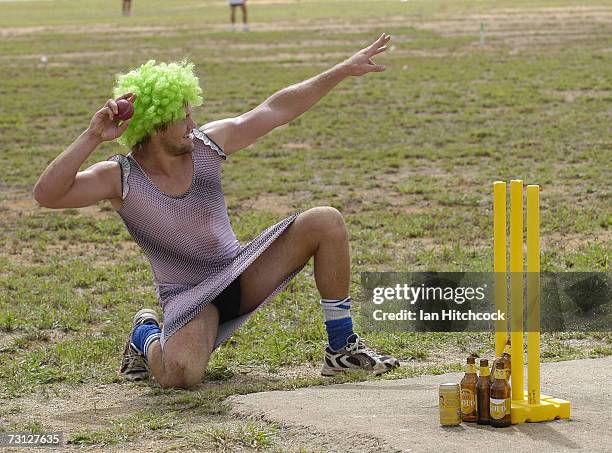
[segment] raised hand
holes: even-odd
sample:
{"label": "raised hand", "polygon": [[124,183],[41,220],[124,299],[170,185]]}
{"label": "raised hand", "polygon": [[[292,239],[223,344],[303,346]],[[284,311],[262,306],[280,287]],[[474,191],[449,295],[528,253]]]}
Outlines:
{"label": "raised hand", "polygon": [[132,93],[128,93],[119,97],[117,100],[109,99],[102,108],[95,113],[89,125],[89,131],[101,141],[110,141],[119,137],[126,130],[129,125],[130,119],[122,122],[116,118],[118,111],[116,101],[120,99],[125,99],[133,104],[137,95]]}
{"label": "raised hand", "polygon": [[387,49],[387,44],[392,37],[384,32],[376,41],[369,46],[359,51],[340,64],[346,68],[347,75],[360,76],[370,72],[381,72],[385,70],[385,65],[377,65],[371,58],[383,52]]}

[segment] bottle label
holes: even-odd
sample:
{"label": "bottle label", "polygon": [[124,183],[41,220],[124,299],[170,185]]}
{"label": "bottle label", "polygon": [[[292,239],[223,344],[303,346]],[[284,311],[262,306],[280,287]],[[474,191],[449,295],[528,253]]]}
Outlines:
{"label": "bottle label", "polygon": [[485,366],[486,367],[480,367],[480,376],[482,377],[486,377],[490,375],[489,368]]}
{"label": "bottle label", "polygon": [[472,414],[475,410],[476,404],[476,400],[474,392],[470,389],[461,389],[461,409],[462,413],[467,415]]}
{"label": "bottle label", "polygon": [[502,369],[496,368],[494,372],[494,378],[497,379],[504,379],[504,381],[507,377],[507,374],[505,369]]}
{"label": "bottle label", "polygon": [[477,373],[477,369],[476,364],[468,364],[467,367],[467,373]]}
{"label": "bottle label", "polygon": [[490,398],[490,417],[494,419],[502,419],[505,415],[510,414],[510,410],[511,404],[510,398],[502,399],[498,399]]}

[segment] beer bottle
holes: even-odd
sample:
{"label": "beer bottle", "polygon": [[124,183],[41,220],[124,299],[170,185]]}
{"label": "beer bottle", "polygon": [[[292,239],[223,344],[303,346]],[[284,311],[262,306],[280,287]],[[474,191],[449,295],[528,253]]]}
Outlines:
{"label": "beer bottle", "polygon": [[467,357],[467,371],[460,384],[461,390],[461,404],[462,420],[468,422],[473,422],[477,421],[477,412],[476,399],[477,391],[476,387],[477,381],[477,371],[474,357]]}
{"label": "beer bottle", "polygon": [[477,424],[489,424],[490,394],[490,385],[491,387],[488,359],[480,359],[480,373],[477,382],[477,409],[478,415]]}
{"label": "beer bottle", "polygon": [[490,413],[489,422],[492,427],[506,427],[511,425],[511,389],[510,385],[506,379],[505,363],[499,362],[495,370],[494,381],[490,389]]}
{"label": "beer bottle", "polygon": [[492,367],[490,379],[492,384],[494,381],[495,370],[498,368],[498,364],[503,363],[506,375],[506,380],[510,380],[511,370],[511,342],[510,338],[508,338],[505,346],[501,356],[494,360]]}

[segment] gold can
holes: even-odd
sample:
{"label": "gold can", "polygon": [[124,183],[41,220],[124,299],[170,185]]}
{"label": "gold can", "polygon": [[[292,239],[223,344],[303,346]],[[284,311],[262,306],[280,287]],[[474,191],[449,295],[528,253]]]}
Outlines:
{"label": "gold can", "polygon": [[461,413],[460,383],[444,383],[439,385],[439,398],[440,420],[440,424],[443,426],[455,426],[460,425],[462,420]]}

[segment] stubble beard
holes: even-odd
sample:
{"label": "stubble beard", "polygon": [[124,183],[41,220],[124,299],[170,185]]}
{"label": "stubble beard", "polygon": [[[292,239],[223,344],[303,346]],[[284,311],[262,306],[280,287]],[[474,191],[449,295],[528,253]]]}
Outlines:
{"label": "stubble beard", "polygon": [[188,144],[180,144],[178,145],[169,143],[164,139],[162,139],[162,144],[168,153],[173,156],[180,156],[184,155],[191,154],[193,150],[193,143],[191,142]]}

